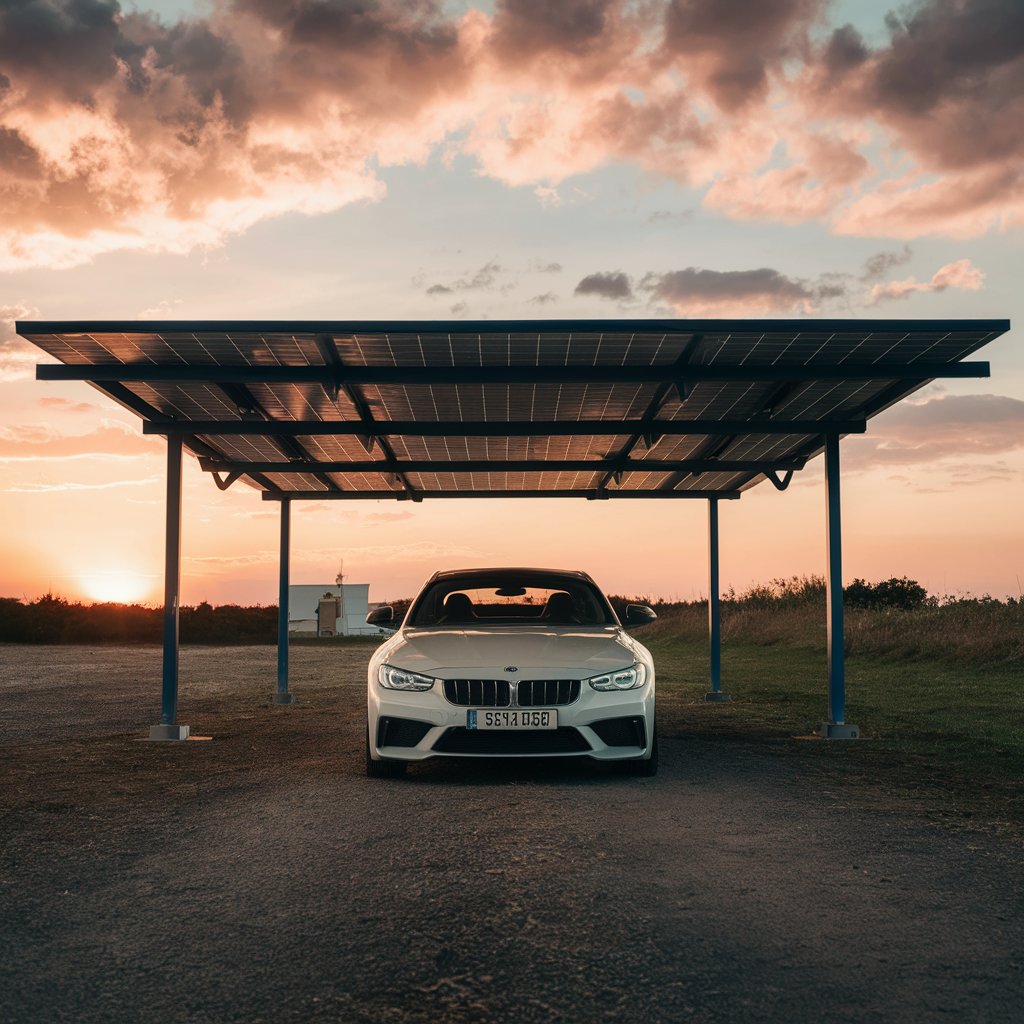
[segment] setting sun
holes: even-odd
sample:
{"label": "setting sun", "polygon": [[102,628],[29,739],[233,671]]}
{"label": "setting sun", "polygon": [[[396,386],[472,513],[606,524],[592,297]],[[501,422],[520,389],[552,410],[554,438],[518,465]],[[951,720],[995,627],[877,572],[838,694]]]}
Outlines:
{"label": "setting sun", "polygon": [[139,601],[148,595],[154,583],[148,576],[129,570],[109,570],[94,573],[81,577],[80,582],[81,589],[86,596],[97,602],[107,602],[130,603]]}

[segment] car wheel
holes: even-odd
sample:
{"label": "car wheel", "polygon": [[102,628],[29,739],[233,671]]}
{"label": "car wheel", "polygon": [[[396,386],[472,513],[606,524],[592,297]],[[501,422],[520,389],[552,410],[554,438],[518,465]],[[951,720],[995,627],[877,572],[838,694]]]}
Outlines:
{"label": "car wheel", "polygon": [[366,775],[371,778],[398,778],[405,774],[407,762],[387,759],[375,760],[371,757],[368,729],[366,735]]}
{"label": "car wheel", "polygon": [[618,762],[617,766],[621,774],[642,777],[654,777],[658,771],[658,736],[655,730],[652,745],[651,756],[647,759],[640,759]]}

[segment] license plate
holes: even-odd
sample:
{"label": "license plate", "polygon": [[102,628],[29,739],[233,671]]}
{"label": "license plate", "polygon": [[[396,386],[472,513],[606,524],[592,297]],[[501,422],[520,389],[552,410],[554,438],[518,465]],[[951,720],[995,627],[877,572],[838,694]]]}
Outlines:
{"label": "license plate", "polygon": [[553,710],[510,710],[468,709],[467,714],[467,729],[483,731],[488,730],[523,730],[546,729],[552,730],[557,728],[557,712]]}

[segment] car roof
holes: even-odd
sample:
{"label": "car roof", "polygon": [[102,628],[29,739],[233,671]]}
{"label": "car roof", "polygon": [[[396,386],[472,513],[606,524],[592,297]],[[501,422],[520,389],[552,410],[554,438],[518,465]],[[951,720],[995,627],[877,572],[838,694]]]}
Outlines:
{"label": "car roof", "polygon": [[511,566],[503,566],[499,567],[474,567],[451,570],[436,571],[429,579],[427,583],[446,578],[489,573],[533,573],[549,575],[573,577],[584,580],[596,585],[595,581],[586,573],[580,570],[573,570],[537,567]]}

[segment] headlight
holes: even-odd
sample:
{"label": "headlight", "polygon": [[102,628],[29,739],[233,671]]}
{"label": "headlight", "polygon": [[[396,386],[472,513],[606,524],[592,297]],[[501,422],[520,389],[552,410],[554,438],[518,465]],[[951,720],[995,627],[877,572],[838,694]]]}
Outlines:
{"label": "headlight", "polygon": [[434,678],[385,664],[380,666],[378,678],[381,686],[387,689],[409,691],[425,691],[431,689],[435,682]]}
{"label": "headlight", "polygon": [[593,677],[588,680],[592,688],[599,691],[606,691],[627,690],[643,686],[646,680],[646,667],[641,663],[636,663],[632,667]]}

